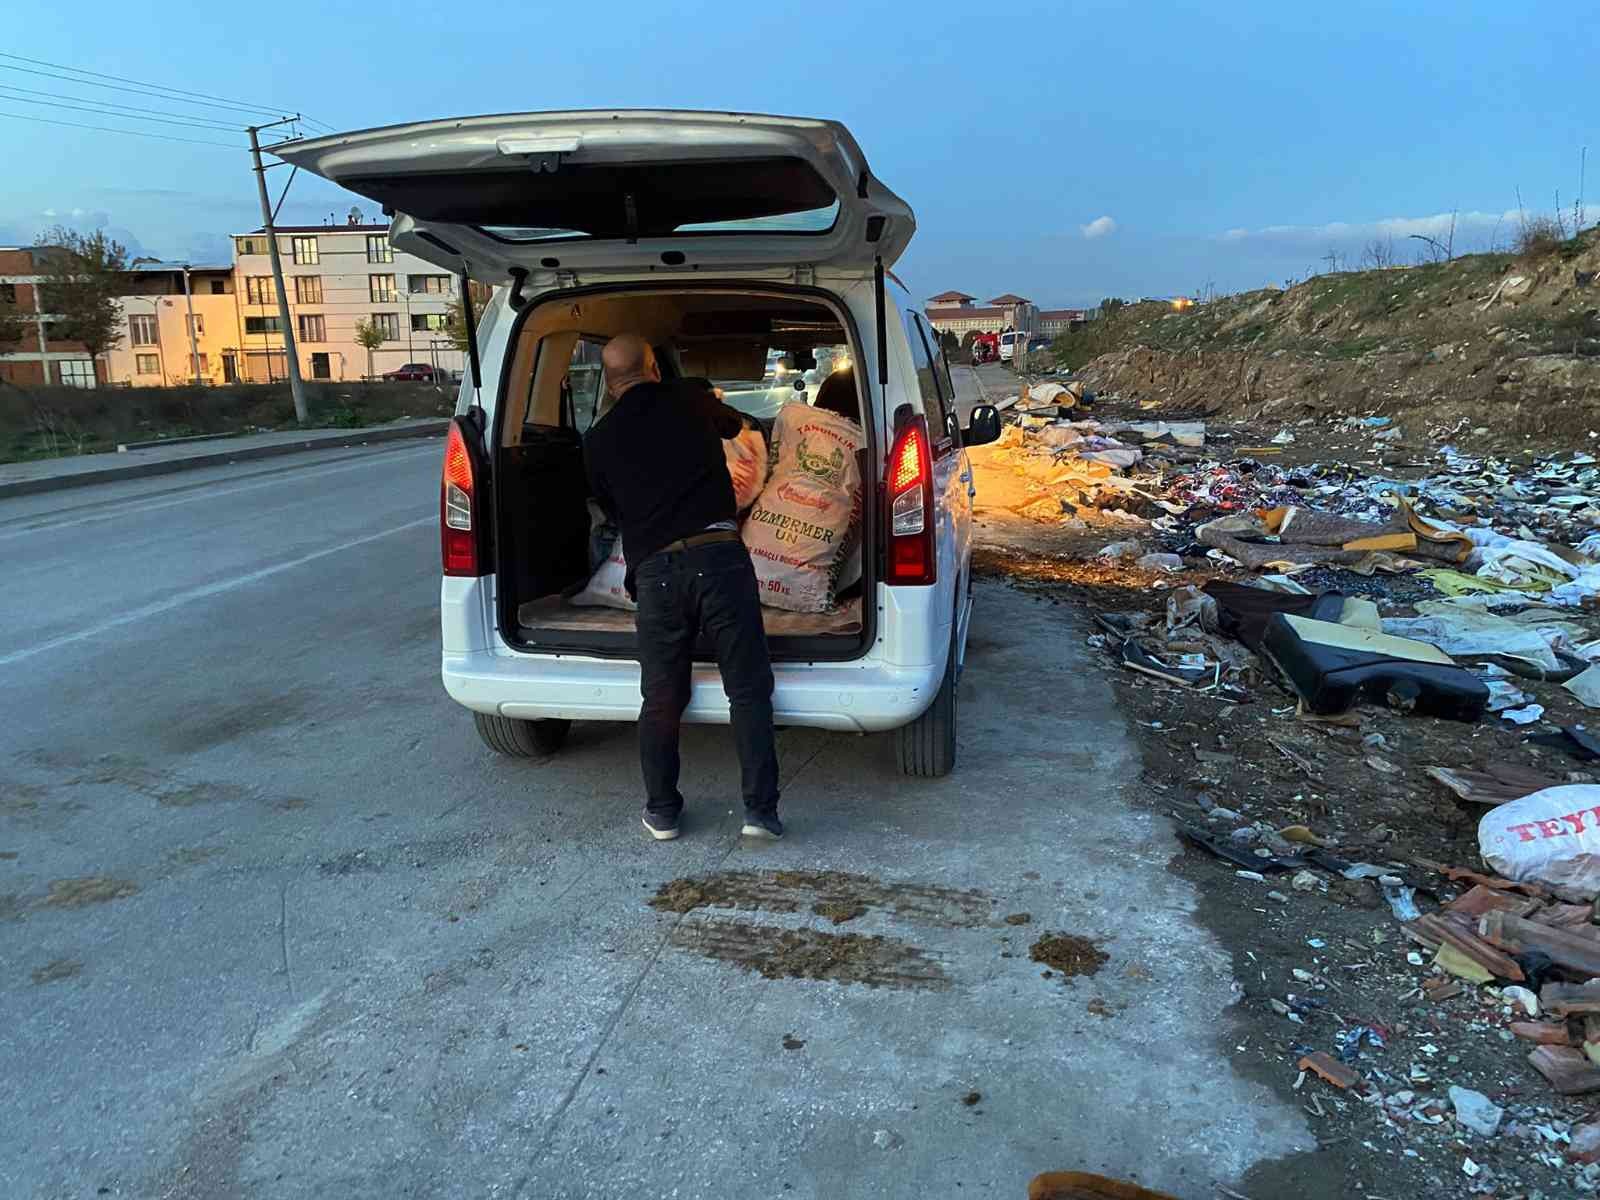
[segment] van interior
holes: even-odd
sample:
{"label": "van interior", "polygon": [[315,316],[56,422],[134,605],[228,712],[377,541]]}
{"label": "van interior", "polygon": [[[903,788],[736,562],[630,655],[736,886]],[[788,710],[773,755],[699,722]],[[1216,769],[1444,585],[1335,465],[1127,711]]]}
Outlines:
{"label": "van interior", "polygon": [[[769,445],[777,413],[786,403],[815,403],[827,382],[824,404],[862,424],[867,446],[859,455],[863,493],[860,579],[840,592],[834,611],[808,614],[762,607],[774,661],[815,661],[857,658],[871,642],[872,608],[861,601],[870,594],[875,561],[876,459],[872,417],[854,365],[859,359],[853,329],[841,309],[809,292],[634,287],[531,302],[506,352],[496,445],[494,544],[500,629],[509,646],[531,652],[633,657],[638,649],[633,611],[572,603],[609,550],[608,528],[589,491],[583,459],[584,435],[611,407],[601,374],[600,350],[609,338],[623,332],[639,333],[653,343],[664,377],[706,378],[723,391],[724,402],[759,421]],[[697,660],[715,661],[708,643],[696,648]]]}

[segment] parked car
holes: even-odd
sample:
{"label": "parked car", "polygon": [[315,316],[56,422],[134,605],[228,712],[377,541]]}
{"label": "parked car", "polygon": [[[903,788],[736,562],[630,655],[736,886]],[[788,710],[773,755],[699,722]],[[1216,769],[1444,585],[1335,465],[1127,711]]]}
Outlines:
{"label": "parked car", "polygon": [[425,363],[408,363],[395,370],[384,373],[382,377],[385,381],[412,381],[434,383],[447,382],[447,372]]}
{"label": "parked car", "polygon": [[[835,121],[731,113],[603,111],[499,115],[411,124],[280,144],[275,154],[393,210],[393,245],[496,287],[476,328],[481,377],[465,384],[447,439],[441,488],[443,682],[493,750],[520,757],[555,752],[576,720],[636,721],[641,706],[634,613],[616,608],[574,608],[562,598],[595,567],[582,447],[588,423],[605,417],[607,398],[594,379],[571,368],[592,361],[599,342],[627,329],[648,334],[667,375],[748,380],[763,398],[785,355],[849,355],[863,430],[860,590],[840,613],[786,613],[769,631],[777,723],[850,732],[895,731],[901,768],[910,775],[945,775],[956,761],[956,687],[971,624],[972,472],[963,448],[999,437],[999,413],[979,404],[962,430],[947,364],[927,319],[890,271],[916,230],[912,209],[877,179],[850,131]],[[685,720],[727,724],[730,707],[708,646],[701,646]]]}

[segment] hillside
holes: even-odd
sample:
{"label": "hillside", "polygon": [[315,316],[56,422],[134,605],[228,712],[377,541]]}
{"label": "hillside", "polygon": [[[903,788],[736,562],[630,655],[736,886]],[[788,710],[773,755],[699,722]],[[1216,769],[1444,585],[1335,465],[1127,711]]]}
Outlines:
{"label": "hillside", "polygon": [[1391,416],[1413,436],[1449,440],[1478,451],[1573,449],[1600,426],[1600,229],[1529,254],[1482,254],[1427,265],[1316,276],[1287,290],[1269,289],[1221,298],[1180,313],[1155,302],[1131,306],[1056,343],[1060,364],[1081,370],[1091,388],[1168,411],[1197,411],[1253,423],[1289,423],[1322,416]]}

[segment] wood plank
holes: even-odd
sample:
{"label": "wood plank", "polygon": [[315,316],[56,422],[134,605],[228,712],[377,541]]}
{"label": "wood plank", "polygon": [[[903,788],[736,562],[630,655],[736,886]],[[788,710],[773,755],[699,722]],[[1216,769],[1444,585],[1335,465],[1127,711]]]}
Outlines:
{"label": "wood plank", "polygon": [[1512,1022],[1508,1028],[1518,1038],[1536,1043],[1548,1045],[1571,1046],[1571,1039],[1565,1022]]}
{"label": "wood plank", "polygon": [[1581,1051],[1568,1047],[1538,1045],[1528,1056],[1529,1064],[1543,1076],[1559,1094],[1578,1095],[1600,1090],[1600,1068],[1596,1068]]}
{"label": "wood plank", "polygon": [[1545,925],[1504,912],[1490,912],[1480,918],[1478,931],[1480,936],[1504,950],[1516,954],[1529,950],[1538,950],[1548,955],[1553,962],[1586,977],[1600,977],[1600,940],[1565,929]]}
{"label": "wood plank", "polygon": [[1554,1016],[1600,1014],[1600,979],[1584,984],[1576,984],[1553,982],[1545,984],[1540,992],[1540,1007]]}
{"label": "wood plank", "polygon": [[1538,899],[1518,896],[1490,888],[1482,884],[1474,884],[1469,890],[1443,906],[1445,911],[1462,914],[1472,918],[1477,918],[1490,911],[1509,911],[1521,916],[1532,916],[1540,907],[1541,903]]}

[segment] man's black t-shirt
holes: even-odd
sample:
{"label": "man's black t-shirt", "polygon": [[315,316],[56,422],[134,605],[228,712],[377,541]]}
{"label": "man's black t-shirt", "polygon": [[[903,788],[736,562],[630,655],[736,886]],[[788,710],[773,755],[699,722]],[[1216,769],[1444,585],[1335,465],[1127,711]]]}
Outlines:
{"label": "man's black t-shirt", "polygon": [[703,380],[641,383],[629,389],[586,436],[585,457],[591,489],[602,507],[619,524],[631,582],[633,567],[673,541],[700,533],[715,523],[736,520],[735,498],[721,439],[736,436],[744,425],[739,413],[721,403]]}

